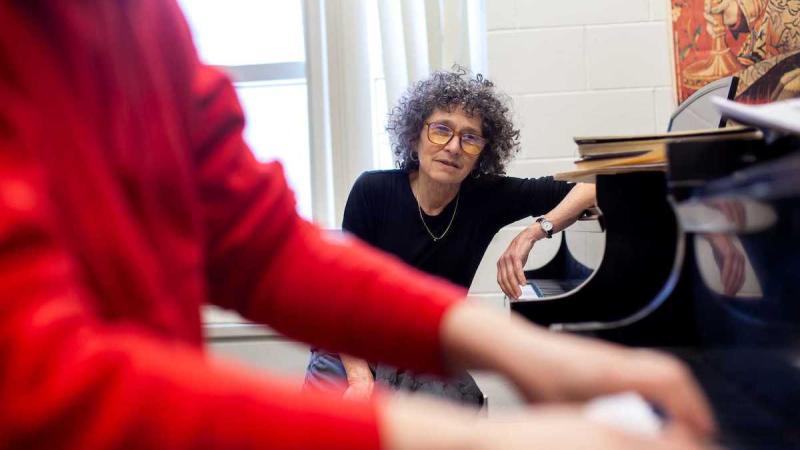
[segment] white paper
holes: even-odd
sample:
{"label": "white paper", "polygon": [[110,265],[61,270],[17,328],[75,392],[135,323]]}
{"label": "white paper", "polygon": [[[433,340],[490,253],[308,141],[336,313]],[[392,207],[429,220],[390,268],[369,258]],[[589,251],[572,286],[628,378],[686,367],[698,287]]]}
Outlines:
{"label": "white paper", "polygon": [[800,134],[800,98],[792,99],[760,105],[750,105],[732,101],[719,97],[710,99],[723,115],[744,125],[772,129],[795,134]]}

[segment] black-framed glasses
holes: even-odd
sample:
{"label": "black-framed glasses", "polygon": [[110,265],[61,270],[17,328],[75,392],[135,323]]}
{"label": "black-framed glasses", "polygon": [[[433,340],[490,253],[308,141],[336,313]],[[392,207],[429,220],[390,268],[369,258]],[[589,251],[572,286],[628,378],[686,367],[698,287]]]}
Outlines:
{"label": "black-framed glasses", "polygon": [[451,141],[454,136],[458,135],[461,149],[466,153],[473,156],[478,155],[485,147],[487,140],[481,136],[471,133],[457,133],[447,125],[437,122],[425,122],[427,129],[427,137],[430,142],[437,145],[446,145]]}

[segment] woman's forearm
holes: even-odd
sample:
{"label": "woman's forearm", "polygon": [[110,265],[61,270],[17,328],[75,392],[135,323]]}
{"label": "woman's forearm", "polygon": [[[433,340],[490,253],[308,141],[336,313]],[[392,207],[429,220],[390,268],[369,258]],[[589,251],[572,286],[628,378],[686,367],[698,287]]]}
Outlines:
{"label": "woman's forearm", "polygon": [[367,383],[371,383],[373,379],[372,373],[367,362],[364,360],[344,354],[340,354],[340,358],[343,364],[346,373],[348,384]]}
{"label": "woman's forearm", "polygon": [[557,232],[562,230],[575,222],[582,212],[596,204],[595,184],[587,183],[578,183],[573,188],[557,206],[544,216],[555,226],[553,232]]}
{"label": "woman's forearm", "polygon": [[[553,224],[553,228],[552,233],[559,232],[573,224],[580,216],[583,211],[595,205],[596,201],[595,188],[595,184],[585,183],[578,183],[573,188],[562,200],[557,206],[545,214],[544,217]],[[532,243],[544,238],[546,235],[539,223],[533,223],[523,230],[519,236],[523,239]]]}

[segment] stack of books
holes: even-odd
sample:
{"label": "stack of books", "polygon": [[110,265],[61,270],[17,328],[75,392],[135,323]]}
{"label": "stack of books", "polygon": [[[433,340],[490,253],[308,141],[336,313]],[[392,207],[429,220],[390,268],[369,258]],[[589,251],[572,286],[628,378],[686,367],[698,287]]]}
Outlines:
{"label": "stack of books", "polygon": [[677,142],[694,142],[761,139],[762,135],[760,131],[746,127],[731,127],[717,129],[637,135],[590,137],[574,137],[580,157],[575,163],[575,170],[556,174],[555,179],[576,182],[594,182],[596,175],[648,171],[665,171],[667,164],[667,149],[669,144]]}

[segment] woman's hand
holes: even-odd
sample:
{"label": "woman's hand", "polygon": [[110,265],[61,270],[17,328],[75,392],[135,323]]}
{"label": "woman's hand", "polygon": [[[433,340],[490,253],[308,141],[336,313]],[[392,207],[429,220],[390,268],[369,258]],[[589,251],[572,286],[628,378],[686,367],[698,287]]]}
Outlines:
{"label": "woman's hand", "polygon": [[343,394],[343,399],[356,400],[365,400],[371,397],[374,387],[374,381],[361,381],[359,382],[355,382],[349,383],[347,388]]}
{"label": "woman's hand", "polygon": [[509,298],[518,299],[521,294],[521,286],[525,285],[527,281],[524,274],[523,268],[526,262],[535,242],[545,236],[538,223],[535,223],[526,228],[515,237],[501,256],[497,263],[497,281],[502,290]]}
{"label": "woman's hand", "polygon": [[445,316],[442,334],[445,354],[454,369],[484,368],[494,370],[505,375],[514,382],[522,394],[531,401],[583,401],[597,396],[634,390],[651,402],[663,408],[673,420],[699,436],[708,436],[714,432],[715,427],[710,408],[702,392],[686,366],[671,356],[650,351],[631,349],[599,341],[566,334],[548,332],[513,314],[510,318],[488,307],[464,302],[453,307]]}
{"label": "woman's hand", "polygon": [[486,449],[583,449],[601,450],[666,449],[683,450],[704,448],[699,441],[680,427],[667,427],[660,435],[653,436],[632,433],[613,427],[588,420],[580,407],[552,406],[534,408],[530,413],[497,418],[493,420],[477,423],[475,427],[477,436],[477,448]]}
{"label": "woman's hand", "polygon": [[[517,235],[497,262],[497,281],[502,290],[509,298],[518,299],[521,294],[521,287],[526,284],[523,268],[536,241],[545,238],[546,234],[539,223],[533,223]],[[553,226],[552,233],[559,232],[575,222],[582,212],[596,203],[595,184],[577,183],[555,208],[548,212],[545,216]]]}
{"label": "woman's hand", "polygon": [[339,354],[340,358],[345,369],[348,386],[343,395],[343,398],[357,400],[368,399],[372,394],[374,386],[374,378],[368,363],[364,360],[344,354]]}
{"label": "woman's hand", "polygon": [[590,421],[583,414],[578,406],[542,406],[530,411],[486,419],[459,408],[428,399],[392,396],[383,407],[380,420],[381,439],[389,450],[437,450],[460,449],[482,450],[497,449],[564,449],[623,450],[644,449],[667,450],[698,450],[704,447],[696,439],[678,426],[668,427],[658,436],[637,435]]}

